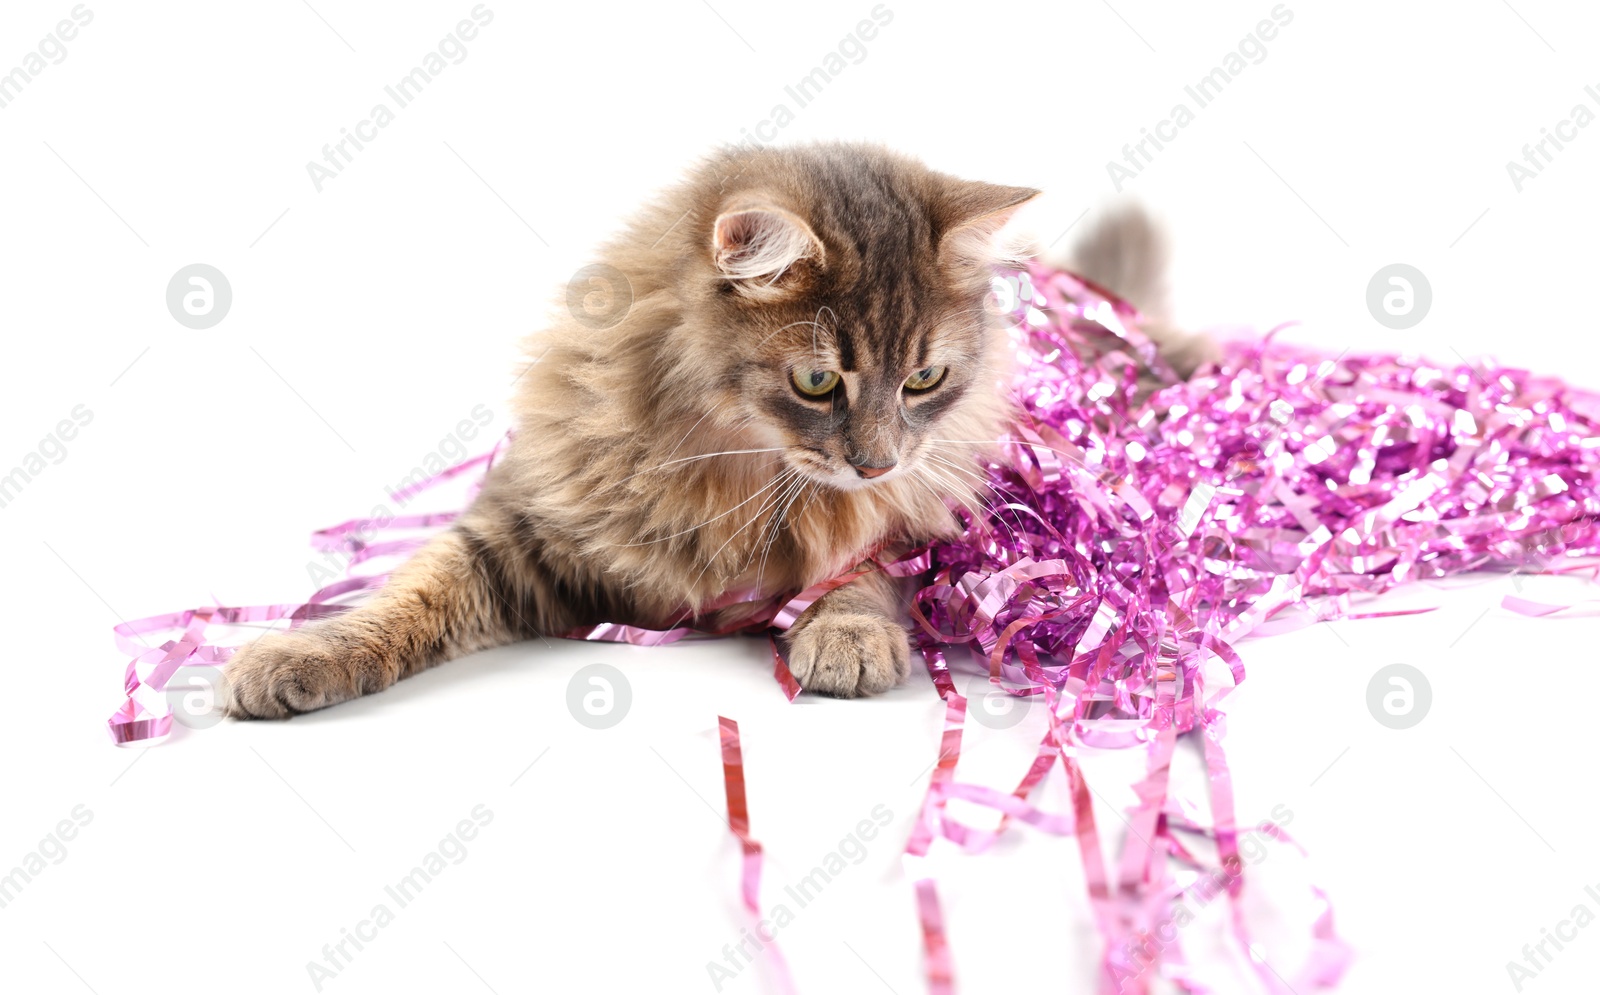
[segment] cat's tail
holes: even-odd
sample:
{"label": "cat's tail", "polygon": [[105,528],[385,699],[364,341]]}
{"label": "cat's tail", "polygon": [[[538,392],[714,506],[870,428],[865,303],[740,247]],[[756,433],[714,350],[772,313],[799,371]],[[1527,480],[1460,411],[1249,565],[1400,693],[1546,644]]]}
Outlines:
{"label": "cat's tail", "polygon": [[1142,328],[1159,346],[1163,356],[1180,376],[1187,377],[1218,354],[1214,343],[1206,336],[1186,334],[1174,323],[1169,286],[1170,243],[1165,230],[1148,209],[1137,202],[1124,200],[1088,219],[1064,258],[1053,261],[1133,304],[1146,318]]}
{"label": "cat's tail", "polygon": [[1170,321],[1171,313],[1168,273],[1170,262],[1170,243],[1165,231],[1148,210],[1137,202],[1126,200],[1091,217],[1074,240],[1063,263],[1065,267],[1131,303],[1152,320]]}

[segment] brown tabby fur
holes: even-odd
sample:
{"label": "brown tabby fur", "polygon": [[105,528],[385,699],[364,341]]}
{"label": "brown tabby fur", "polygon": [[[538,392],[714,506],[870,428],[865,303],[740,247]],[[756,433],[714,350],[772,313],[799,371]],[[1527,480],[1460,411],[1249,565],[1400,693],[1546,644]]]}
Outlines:
{"label": "brown tabby fur", "polygon": [[[463,519],[402,566],[374,599],[341,616],[264,638],[242,650],[227,666],[229,713],[243,717],[285,717],[374,692],[436,663],[489,647],[605,621],[663,627],[687,611],[714,625],[720,615],[706,606],[730,592],[790,593],[847,570],[884,541],[924,541],[951,530],[950,502],[976,504],[981,498],[971,455],[1002,433],[1008,414],[1004,339],[985,305],[993,233],[1035,191],[959,180],[872,145],[822,144],[790,148],[723,151],[639,217],[599,255],[631,285],[632,306],[609,328],[563,312],[529,344],[534,361],[517,383],[515,439]],[[792,669],[806,689],[842,696],[877,693],[907,676],[909,652],[898,588],[879,574],[869,574],[818,599],[786,636]],[[841,372],[842,384],[823,401],[805,399],[789,380],[795,364]],[[920,395],[901,390],[907,376],[932,364],[949,367],[942,383]],[[773,252],[783,257],[779,271],[750,276]],[[870,481],[862,474],[891,463],[897,468]]]}

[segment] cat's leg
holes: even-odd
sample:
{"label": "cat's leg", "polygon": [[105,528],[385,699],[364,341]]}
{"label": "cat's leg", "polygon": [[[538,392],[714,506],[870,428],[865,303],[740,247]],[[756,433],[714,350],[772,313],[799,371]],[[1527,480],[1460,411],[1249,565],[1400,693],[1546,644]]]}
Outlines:
{"label": "cat's leg", "polygon": [[907,631],[901,621],[905,614],[900,581],[875,570],[827,593],[802,614],[784,637],[789,648],[789,664],[796,678],[805,690],[842,697],[876,694],[896,685],[910,673],[910,649]]}
{"label": "cat's leg", "polygon": [[504,559],[506,552],[486,541],[472,527],[460,526],[438,535],[393,574],[371,600],[344,614],[261,639],[241,649],[224,667],[225,712],[239,718],[284,718],[385,689],[397,681],[443,661],[534,635],[537,613],[534,578],[518,577],[518,570]]}

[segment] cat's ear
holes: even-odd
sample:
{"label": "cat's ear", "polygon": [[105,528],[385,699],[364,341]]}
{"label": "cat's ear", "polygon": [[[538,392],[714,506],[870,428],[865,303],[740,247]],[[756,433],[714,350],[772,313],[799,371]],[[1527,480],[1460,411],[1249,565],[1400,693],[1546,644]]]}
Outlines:
{"label": "cat's ear", "polygon": [[741,292],[758,299],[773,297],[786,291],[783,278],[805,260],[820,266],[825,256],[824,245],[804,220],[791,212],[774,206],[759,206],[727,210],[716,218],[712,235],[712,257],[717,270]]}
{"label": "cat's ear", "polygon": [[939,253],[942,260],[953,265],[988,265],[1004,254],[996,242],[996,236],[1021,206],[1039,195],[1040,191],[1032,188],[996,185],[974,181],[956,181],[948,191],[942,205]]}

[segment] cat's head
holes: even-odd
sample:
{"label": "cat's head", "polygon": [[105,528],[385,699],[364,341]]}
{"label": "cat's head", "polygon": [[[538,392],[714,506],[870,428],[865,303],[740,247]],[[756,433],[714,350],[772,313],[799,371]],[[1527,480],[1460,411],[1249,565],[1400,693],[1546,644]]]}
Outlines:
{"label": "cat's head", "polygon": [[693,285],[686,316],[696,338],[695,362],[716,369],[721,403],[733,407],[746,433],[805,477],[839,489],[863,488],[916,473],[937,452],[976,442],[969,434],[992,424],[1000,403],[1005,343],[986,299],[991,291],[995,235],[1016,209],[1038,191],[956,179],[870,145],[822,145],[744,153],[720,164],[723,171],[738,170],[701,194],[714,208],[697,211],[692,236],[701,248],[685,276]]}

